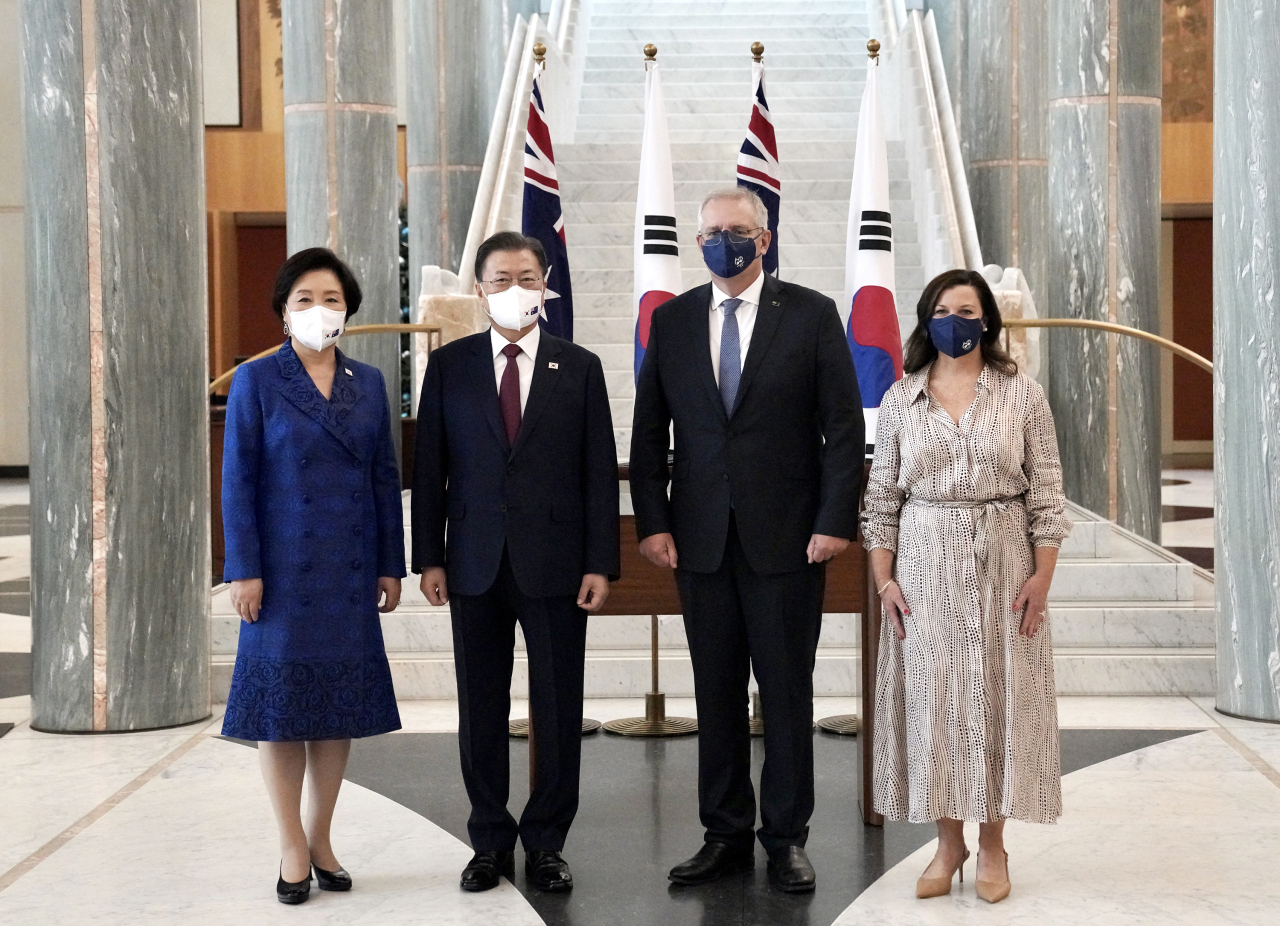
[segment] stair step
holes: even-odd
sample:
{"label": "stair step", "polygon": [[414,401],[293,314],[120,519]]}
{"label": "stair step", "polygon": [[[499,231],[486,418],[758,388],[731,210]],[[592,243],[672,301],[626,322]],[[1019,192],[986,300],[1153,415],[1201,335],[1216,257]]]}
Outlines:
{"label": "stair step", "polygon": [[[695,115],[721,115],[728,114],[740,119],[744,128],[751,112],[752,99],[749,85],[737,92],[697,95],[692,87],[688,94],[664,94],[669,120],[674,116]],[[792,116],[810,114],[844,118],[856,117],[859,106],[859,98],[852,94],[797,97],[770,95],[770,111],[776,125],[781,125]],[[626,98],[584,99],[579,108],[578,127],[585,126],[584,120],[602,115],[612,115],[642,119],[645,111],[642,94],[630,93]]]}
{"label": "stair step", "polygon": [[[640,142],[597,142],[580,140],[575,143],[557,146],[557,164],[570,164],[581,161],[608,161],[625,162],[639,167]],[[807,139],[803,142],[779,139],[779,160],[784,163],[805,160],[847,160],[851,166],[855,152],[854,139],[831,142]],[[688,144],[677,142],[671,145],[673,163],[698,161],[735,162],[742,141],[719,139],[709,143]],[[887,149],[890,160],[902,160],[906,156],[904,143],[889,141]]]}
{"label": "stair step", "polygon": [[[589,161],[564,162],[557,151],[558,177],[564,192],[576,185],[589,185],[600,182],[624,182],[619,179],[638,174],[639,162]],[[791,197],[791,184],[806,181],[852,181],[852,159],[829,160],[779,161],[784,200]],[[709,183],[717,186],[732,185],[736,182],[736,151],[719,160],[673,162],[673,179],[678,183]]]}
{"label": "stair step", "polygon": [[[733,129],[723,128],[677,129],[673,127],[670,133],[671,143],[692,144],[722,143],[736,134],[741,139],[742,125],[735,125]],[[575,137],[581,142],[608,144],[632,144],[638,146],[642,138],[642,129],[639,122],[635,130],[611,129],[579,129]],[[856,120],[851,120],[848,127],[834,128],[816,128],[802,130],[805,137],[815,142],[854,142],[856,135]]]}
{"label": "stair step", "polygon": [[[863,82],[852,84],[842,80],[801,81],[777,79],[770,70],[766,75],[767,98],[771,108],[780,107],[783,102],[827,98],[852,98],[857,106],[862,97]],[[732,79],[717,83],[663,82],[664,96],[668,105],[678,99],[739,99],[744,106],[751,102],[751,85],[748,71],[748,80]],[[582,104],[604,100],[643,100],[644,80],[629,80],[623,83],[607,83],[594,80],[582,85]]]}
{"label": "stair step", "polygon": [[[1057,690],[1060,695],[1205,695],[1215,692],[1215,658],[1212,648],[1185,648],[1181,651],[1125,649],[1058,648],[1054,656]],[[584,697],[643,697],[651,685],[651,655],[638,650],[589,651],[584,671]],[[455,668],[451,653],[388,658],[394,686],[399,699],[455,699],[457,695]],[[813,676],[815,697],[857,697],[860,693],[860,658],[857,648],[828,648],[818,652]],[[694,691],[692,667],[686,650],[659,651],[660,688],[670,697],[693,697]],[[212,663],[211,684],[214,702],[226,702],[235,657],[217,655]],[[528,664],[523,654],[515,655],[511,691],[514,697],[523,697],[528,689]]]}

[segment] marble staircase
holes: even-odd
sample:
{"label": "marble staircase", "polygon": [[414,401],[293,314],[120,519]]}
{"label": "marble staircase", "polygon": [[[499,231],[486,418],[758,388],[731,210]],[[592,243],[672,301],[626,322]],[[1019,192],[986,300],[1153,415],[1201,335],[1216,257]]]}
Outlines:
{"label": "marble staircase", "polygon": [[[1051,594],[1050,613],[1059,693],[1073,695],[1206,695],[1214,692],[1214,611],[1212,575],[1084,510],[1072,506],[1073,533],[1064,546]],[[412,576],[406,581],[400,609],[382,619],[397,694],[403,699],[450,699],[456,697],[449,609],[429,606]],[[587,698],[636,698],[639,706],[650,681],[650,619],[648,615],[592,617],[589,624],[585,687]],[[846,698],[859,695],[859,615],[827,614],[824,618],[814,677],[816,695]],[[213,593],[213,699],[226,700],[239,626],[224,585]],[[660,626],[660,670],[663,690],[672,697],[692,697],[694,683],[681,619],[665,617]],[[514,697],[524,697],[529,682],[520,635],[512,687]],[[409,523],[407,493],[404,522]]]}
{"label": "marble staircase", "polygon": [[[587,44],[581,97],[573,144],[556,143],[575,300],[575,340],[600,355],[607,375],[620,458],[627,458],[633,395],[632,271],[636,184],[644,116],[641,48],[649,41],[657,45],[671,136],[679,240],[686,288],[708,279],[695,242],[698,203],[715,188],[734,185],[736,160],[750,111],[750,43],[764,41],[767,94],[778,138],[783,190],[780,220],[780,277],[843,301],[845,239],[856,126],[866,67],[867,3],[794,0],[694,5],[672,0],[592,0],[582,34]],[[907,331],[914,326],[914,304],[925,282],[902,141],[891,141],[889,150],[897,264],[897,297]]]}

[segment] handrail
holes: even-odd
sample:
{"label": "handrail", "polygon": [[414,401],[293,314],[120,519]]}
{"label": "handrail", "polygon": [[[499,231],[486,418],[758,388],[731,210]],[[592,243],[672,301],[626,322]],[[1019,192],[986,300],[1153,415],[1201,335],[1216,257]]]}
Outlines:
{"label": "handrail", "polygon": [[520,205],[516,187],[523,172],[527,103],[535,75],[534,47],[539,43],[545,45],[546,70],[541,82],[553,141],[571,137],[576,114],[577,85],[581,78],[581,35],[577,35],[567,49],[574,12],[583,0],[554,0],[549,16],[517,16],[510,43],[483,164],[458,273],[461,292],[470,292],[474,279],[474,257],[483,239],[510,224],[518,225]]}
{"label": "handrail", "polygon": [[[1005,319],[1001,322],[1005,328],[1079,328],[1099,330],[1117,334],[1121,334],[1150,342],[1192,363],[1211,374],[1215,371],[1213,363],[1197,353],[1176,343],[1143,330],[1113,323],[1081,319],[1054,319]],[[1008,338],[1006,333],[1006,348],[1008,344]]]}
{"label": "handrail", "polygon": [[469,291],[474,281],[473,265],[476,253],[483,238],[488,216],[488,206],[491,201],[514,95],[515,76],[524,47],[524,40],[528,25],[522,16],[517,16],[507,54],[498,100],[495,108],[475,200],[458,272],[463,291]]}
{"label": "handrail", "polygon": [[922,24],[931,81],[935,89],[934,93],[949,173],[956,215],[968,269],[980,271],[984,265],[959,136],[934,13],[931,9],[924,17]]}
{"label": "handrail", "polygon": [[[439,326],[420,324],[388,323],[378,323],[345,328],[344,336],[385,333],[440,333]],[[256,354],[217,377],[210,383],[209,394],[213,395],[230,382],[239,366],[271,355],[279,351],[283,342]]]}
{"label": "handrail", "polygon": [[931,143],[929,147],[934,170],[940,181],[943,204],[944,230],[950,240],[949,245],[953,254],[962,259],[966,258],[961,232],[959,210],[945,138],[940,120],[939,107],[924,28],[920,11],[912,9],[908,14],[908,24],[920,66],[925,100],[926,116]]}

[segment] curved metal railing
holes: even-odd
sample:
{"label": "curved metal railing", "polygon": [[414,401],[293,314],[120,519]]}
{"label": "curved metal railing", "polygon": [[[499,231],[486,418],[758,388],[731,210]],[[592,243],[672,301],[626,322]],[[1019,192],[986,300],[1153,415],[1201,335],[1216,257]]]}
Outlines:
{"label": "curved metal railing", "polygon": [[[441,329],[437,326],[418,324],[387,323],[355,326],[347,328],[344,332],[344,336],[387,333],[421,333],[434,334],[429,349],[438,348]],[[240,365],[268,356],[277,352],[283,344],[278,344],[256,354],[217,377],[210,383],[208,393],[213,396],[229,384]]]}
{"label": "curved metal railing", "polygon": [[1081,319],[1053,319],[1005,319],[1002,323],[1006,330],[1006,348],[1008,344],[1007,328],[1074,328],[1099,330],[1132,337],[1150,342],[1190,362],[1211,374],[1213,373],[1213,363],[1197,353],[1172,341],[1143,330],[1113,323]]}

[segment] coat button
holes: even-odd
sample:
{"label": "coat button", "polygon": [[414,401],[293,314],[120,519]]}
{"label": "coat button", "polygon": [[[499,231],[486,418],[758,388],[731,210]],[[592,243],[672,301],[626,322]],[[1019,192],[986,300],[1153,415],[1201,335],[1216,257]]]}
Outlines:
{"label": "coat button", "polygon": [[501,512],[506,513],[508,510],[508,505],[504,503],[505,504],[502,504],[500,508]]}
{"label": "coat button", "polygon": [[510,465],[507,469],[507,474],[510,475],[514,475],[515,473],[515,467]]}
{"label": "coat button", "polygon": [[353,604],[359,604],[360,595],[352,593],[349,597],[350,602]]}
{"label": "coat button", "polygon": [[351,564],[351,568],[354,570],[359,570],[361,567],[361,561],[358,559],[354,559]]}
{"label": "coat button", "polygon": [[353,492],[351,498],[352,496],[352,500],[358,500],[360,496],[360,492]]}
{"label": "coat button", "polygon": [[305,538],[311,538],[313,535],[313,531],[309,528],[305,528],[302,532],[302,536]]}
{"label": "coat button", "polygon": [[299,464],[303,467],[307,467],[309,464],[309,458],[302,458]]}
{"label": "coat button", "polygon": [[304,494],[302,497],[302,502],[305,504],[309,504],[311,500],[309,494]]}
{"label": "coat button", "polygon": [[353,535],[357,537],[362,536],[363,532],[362,528],[357,526],[353,530]]}
{"label": "coat button", "polygon": [[724,481],[729,481],[729,477],[727,473],[723,476]]}
{"label": "coat button", "polygon": [[304,573],[309,573],[312,568],[312,564],[309,562],[303,562],[300,567],[300,571]]}
{"label": "coat button", "polygon": [[311,596],[302,596],[300,599],[300,604],[304,606],[309,606],[311,603]]}

